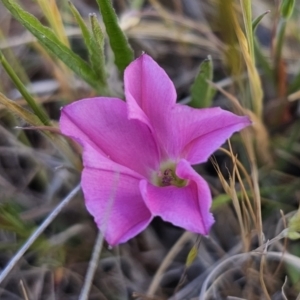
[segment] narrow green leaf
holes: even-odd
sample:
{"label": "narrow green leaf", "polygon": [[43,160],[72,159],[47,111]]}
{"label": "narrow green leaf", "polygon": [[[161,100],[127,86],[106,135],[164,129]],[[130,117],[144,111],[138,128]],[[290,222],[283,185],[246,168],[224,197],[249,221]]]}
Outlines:
{"label": "narrow green leaf", "polygon": [[107,78],[105,70],[104,57],[104,51],[103,34],[95,16],[95,21],[98,25],[99,28],[97,32],[98,36],[102,34],[102,43],[99,45],[95,36],[89,29],[85,23],[85,22],[76,8],[69,0],[69,5],[72,12],[81,30],[84,41],[88,51],[89,57],[90,62],[95,73],[98,79],[99,89],[101,85],[102,90],[106,90],[100,94],[104,94],[107,89]]}
{"label": "narrow green leaf", "polygon": [[92,37],[91,58],[91,62],[96,73],[97,73],[104,84],[107,85],[107,76],[105,68],[104,42],[104,35],[97,18],[96,14],[90,14],[90,20],[92,31]]}
{"label": "narrow green leaf", "polygon": [[296,240],[300,239],[300,234],[297,232],[292,231],[287,233],[287,237],[292,240]]}
{"label": "narrow green leaf", "polygon": [[289,86],[288,91],[289,94],[293,93],[299,90],[300,84],[300,71],[293,79]]}
{"label": "narrow green leaf", "polygon": [[255,56],[254,55],[254,40],[253,36],[252,17],[252,5],[251,0],[240,0],[240,4],[242,9],[243,18],[245,29],[246,36],[249,49],[249,53],[253,61],[254,61]]}
{"label": "narrow green leaf", "polygon": [[276,35],[275,55],[274,58],[275,71],[274,73],[276,82],[278,80],[278,76],[280,73],[280,63],[282,60],[282,52],[284,44],[284,42],[286,34],[286,28],[288,20],[291,16],[293,12],[295,4],[295,0],[282,0],[280,8],[281,18],[278,24]]}
{"label": "narrow green leaf", "polygon": [[83,37],[84,40],[87,47],[89,47],[90,43],[91,37],[89,30],[85,23],[85,22],[76,8],[72,3],[71,1],[68,1],[69,6],[72,13],[75,19],[81,30]]}
{"label": "narrow green leaf", "polygon": [[288,224],[288,229],[289,233],[293,233],[295,232],[299,233],[300,231],[300,208],[298,208],[298,211],[293,215],[294,216],[290,218]]}
{"label": "narrow green leaf", "polygon": [[198,253],[198,249],[195,244],[189,252],[186,260],[186,267],[190,267],[194,261],[197,257]]}
{"label": "narrow green leaf", "polygon": [[255,31],[257,28],[257,27],[261,21],[264,17],[265,16],[270,13],[270,10],[267,10],[267,11],[260,15],[252,21],[252,29],[254,33]]}
{"label": "narrow green leaf", "polygon": [[214,96],[215,90],[207,81],[207,80],[212,81],[213,77],[213,65],[212,61],[211,56],[207,56],[209,57],[201,63],[199,72],[191,88],[191,99],[190,106],[197,108],[200,108],[209,107],[211,104],[213,96]]}
{"label": "narrow green leaf", "polygon": [[231,203],[231,197],[226,194],[221,194],[217,196],[213,199],[212,207],[212,211],[214,211],[222,206],[226,204]]}
{"label": "narrow green leaf", "polygon": [[33,226],[30,222],[25,222],[21,220],[19,211],[15,205],[8,202],[9,203],[2,203],[0,206],[0,228],[9,231],[16,233],[21,237],[27,237],[29,232],[32,230]]}
{"label": "narrow green leaf", "polygon": [[98,80],[96,75],[86,62],[62,43],[59,40],[51,29],[42,25],[35,17],[21,8],[15,1],[11,0],[1,0],[4,5],[17,20],[28,30],[34,35],[45,49],[51,53],[56,57],[62,61],[72,70],[79,76],[96,89],[98,89]]}
{"label": "narrow green leaf", "polygon": [[50,125],[51,123],[48,116],[42,107],[38,104],[27,90],[13,69],[9,64],[0,50],[0,62],[5,70],[12,80],[17,88],[28,104],[30,108],[34,111],[35,115],[40,119],[42,123],[46,125]]}
{"label": "narrow green leaf", "polygon": [[287,23],[286,19],[282,18],[278,24],[278,26],[276,34],[275,56],[274,56],[275,74],[274,72],[275,77],[275,81],[277,81],[277,76],[279,73],[279,63],[281,62],[282,58],[282,51],[284,43],[285,38],[286,28]]}
{"label": "narrow green leaf", "polygon": [[115,63],[118,68],[120,72],[123,72],[129,63],[133,60],[134,56],[133,51],[131,48],[125,35],[122,31],[118,23],[118,19],[110,0],[97,0],[98,5],[100,9],[109,39],[111,47],[113,51],[115,58]]}
{"label": "narrow green leaf", "polygon": [[274,72],[269,62],[262,52],[261,47],[258,41],[255,37],[254,41],[254,45],[255,55],[257,63],[257,65],[261,66],[265,75],[271,80],[274,80]]}
{"label": "narrow green leaf", "polygon": [[[260,47],[259,42],[255,36],[254,37],[254,46],[255,60],[256,58],[258,64],[263,68],[264,72],[269,79],[272,80],[273,80],[273,70],[270,64],[265,57],[262,52]],[[252,21],[252,28],[253,32],[255,32],[259,24],[264,17],[265,16],[270,13],[270,10],[267,11],[260,15]]]}

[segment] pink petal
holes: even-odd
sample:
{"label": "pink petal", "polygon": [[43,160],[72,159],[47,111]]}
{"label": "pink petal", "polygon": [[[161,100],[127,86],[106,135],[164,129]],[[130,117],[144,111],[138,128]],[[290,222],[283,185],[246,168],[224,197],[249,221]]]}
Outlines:
{"label": "pink petal", "polygon": [[173,108],[168,117],[170,122],[164,127],[157,128],[157,133],[159,144],[163,144],[162,148],[168,153],[169,158],[175,160],[179,158],[185,158],[192,164],[197,164],[207,161],[210,155],[215,151],[234,133],[252,124],[248,117],[244,117],[238,116],[228,111],[218,108],[196,109],[178,104]]}
{"label": "pink petal", "polygon": [[127,167],[116,163],[106,156],[102,155],[99,151],[89,144],[86,143],[84,146],[83,157],[83,163],[84,167],[88,168],[101,170],[114,172],[115,173],[123,173],[131,176],[137,178],[141,179],[145,178],[142,175]]}
{"label": "pink petal", "polygon": [[175,225],[183,228],[189,231],[205,235],[207,235],[214,221],[212,214],[210,212],[211,201],[212,201],[210,190],[205,180],[194,171],[187,161],[182,160],[177,164],[176,173],[178,177],[188,180],[187,186],[181,188],[173,186],[163,187],[154,186],[145,180],[142,180],[140,184],[140,189],[145,202],[153,216],[159,216],[164,220],[170,222]]}
{"label": "pink petal", "polygon": [[239,116],[225,110],[218,108],[198,109],[194,109],[187,107],[185,116],[180,109],[177,113],[177,118],[179,126],[178,130],[184,138],[182,153],[181,155],[192,164],[196,164],[204,162],[223,144],[232,136],[232,134],[243,129],[251,124],[251,122],[249,118],[245,116]]}
{"label": "pink petal", "polygon": [[82,187],[84,194],[86,206],[91,215],[93,215],[98,227],[102,232],[107,242],[112,246],[117,244],[126,242],[146,228],[152,219],[151,213],[145,205],[141,196],[139,189],[139,184],[140,178],[135,177],[130,174],[101,170],[90,168],[84,168],[82,175]]}
{"label": "pink petal", "polygon": [[78,101],[71,104],[63,108],[60,120],[60,126],[62,133],[76,140],[85,147],[85,145],[90,145],[102,155],[119,164],[127,167],[147,177],[153,169],[157,169],[159,161],[159,154],[151,132],[147,126],[135,120],[128,120],[126,104],[121,100],[113,98],[92,98]]}
{"label": "pink petal", "polygon": [[[125,94],[128,107],[129,118],[133,119],[137,119],[145,123],[154,131],[157,125],[161,126],[167,121],[170,108],[176,103],[176,91],[174,85],[165,72],[150,56],[143,54],[126,68],[124,78]],[[159,124],[161,121],[163,124]]]}

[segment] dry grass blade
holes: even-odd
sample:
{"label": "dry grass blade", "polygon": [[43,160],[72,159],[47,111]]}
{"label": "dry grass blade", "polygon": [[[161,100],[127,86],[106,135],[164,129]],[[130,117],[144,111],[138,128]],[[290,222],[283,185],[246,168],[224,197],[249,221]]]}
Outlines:
{"label": "dry grass blade", "polygon": [[[266,258],[264,254],[262,257],[261,256],[260,267],[259,274],[261,286],[265,296],[267,300],[271,300],[271,298],[268,292],[267,288],[265,284],[264,277],[264,267],[266,263]],[[268,243],[265,246],[264,253],[265,255],[267,253]]]}
{"label": "dry grass blade", "polygon": [[95,274],[102,248],[104,239],[102,234],[99,230],[98,234],[94,247],[91,259],[89,265],[87,273],[85,277],[85,279],[83,287],[80,295],[79,300],[87,300],[89,297],[90,288],[91,288],[93,280]]}
{"label": "dry grass blade", "polygon": [[39,0],[37,1],[39,5],[47,19],[51,27],[56,34],[60,41],[67,46],[70,47],[69,42],[65,33],[64,25],[63,24],[62,17],[58,8],[55,0]]}
{"label": "dry grass blade", "polygon": [[288,300],[288,299],[285,294],[284,288],[287,283],[287,277],[286,275],[284,283],[282,287],[282,297],[283,295],[284,300]]}
{"label": "dry grass blade", "polygon": [[259,155],[258,155],[261,160],[268,165],[272,165],[273,162],[270,153],[270,138],[267,130],[265,126],[261,120],[251,111],[241,106],[237,98],[228,92],[217,83],[209,81],[208,82],[228,99],[232,105],[236,113],[244,115],[248,115],[252,121],[252,127],[254,131],[254,135],[257,142],[257,146],[256,150]]}
{"label": "dry grass blade", "polygon": [[219,274],[224,271],[223,270],[228,268],[230,264],[237,264],[241,262],[242,261],[244,261],[253,256],[256,257],[261,257],[262,255],[266,255],[266,257],[272,259],[276,260],[280,260],[283,258],[283,260],[287,263],[292,265],[296,268],[300,270],[300,258],[295,256],[288,253],[285,253],[283,257],[282,258],[282,254],[279,252],[269,252],[263,253],[253,252],[249,252],[247,253],[243,253],[235,255],[232,256],[227,258],[217,265],[209,274],[205,280],[201,288],[201,291],[199,296],[199,300],[205,300],[207,297],[209,290],[208,288],[210,283],[217,274]]}
{"label": "dry grass blade", "polygon": [[[241,209],[236,190],[235,189],[235,169],[233,172],[232,177],[230,173],[229,178],[229,185],[223,175],[217,162],[213,159],[211,159],[213,165],[217,173],[223,188],[226,193],[232,200],[233,205],[237,215],[240,229],[241,231],[241,235],[243,242],[244,248],[246,249],[247,242],[246,239],[246,232],[245,228],[241,211]],[[233,161],[235,161],[235,158],[233,158]]]}
{"label": "dry grass blade", "polygon": [[[241,132],[241,134],[249,159],[251,171],[251,175],[254,191],[253,195],[255,202],[255,208],[257,219],[257,223],[256,223],[259,241],[262,245],[264,239],[262,227],[261,201],[258,170],[254,148],[253,133],[249,132],[251,131],[247,129]],[[269,137],[267,131],[262,123],[259,118],[255,116],[252,112],[242,107],[236,97],[235,97],[220,87],[216,84],[210,82],[213,86],[228,98],[234,107],[237,112],[247,115],[252,119],[253,123],[253,127],[255,131],[255,136],[257,140],[257,150],[268,164],[270,164],[269,145]]]}
{"label": "dry grass blade", "polygon": [[0,104],[4,106],[19,117],[23,118],[26,122],[32,125],[37,126],[43,125],[37,116],[32,113],[16,103],[15,101],[9,99],[4,95],[1,92],[0,94]]}
{"label": "dry grass blade", "polygon": [[[256,220],[256,219],[250,200],[244,184],[240,174],[239,169],[241,169],[246,179],[252,194],[253,195],[254,193],[253,186],[249,175],[244,167],[239,161],[236,156],[233,155],[233,153],[230,141],[229,142],[230,153],[228,150],[228,155],[232,158],[234,166],[234,170],[236,174],[244,196],[246,201],[245,200],[247,207],[247,212],[249,211],[250,214],[253,221],[254,223]],[[225,151],[224,151],[225,153],[227,152]]]}
{"label": "dry grass blade", "polygon": [[232,20],[235,31],[240,47],[244,60],[246,64],[249,77],[252,100],[251,101],[253,105],[256,116],[260,119],[262,118],[262,112],[263,108],[262,104],[263,96],[263,92],[259,75],[255,65],[253,48],[251,51],[251,46],[248,44],[249,40],[247,40],[239,24],[238,20],[237,15],[233,13],[233,20]]}
{"label": "dry grass blade", "polygon": [[28,294],[25,287],[24,283],[21,279],[20,281],[20,285],[22,290],[23,296],[25,300],[29,300]]}
{"label": "dry grass blade", "polygon": [[80,184],[73,189],[51,213],[29,238],[25,243],[13,257],[11,260],[1,273],[0,276],[0,284],[4,281],[7,276],[14,267],[25,253],[31,246],[41,234],[56,217],[61,211],[74,197],[79,191],[80,189]]}
{"label": "dry grass blade", "polygon": [[156,272],[148,289],[146,295],[150,297],[154,295],[159,285],[161,278],[163,274],[170,264],[174,258],[179,252],[184,244],[188,241],[193,237],[193,234],[189,232],[185,232],[175,244],[168,253],[164,260],[160,265],[159,269]]}

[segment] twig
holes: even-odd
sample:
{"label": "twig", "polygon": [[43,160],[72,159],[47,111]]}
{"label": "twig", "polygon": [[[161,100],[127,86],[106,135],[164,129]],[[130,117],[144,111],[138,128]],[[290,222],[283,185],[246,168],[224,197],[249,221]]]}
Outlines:
{"label": "twig", "polygon": [[23,296],[25,300],[29,300],[28,294],[26,290],[25,286],[22,280],[20,280],[20,285],[22,290]]}
{"label": "twig", "polygon": [[6,277],[14,267],[20,259],[36,240],[47,227],[56,217],[61,211],[73,198],[78,192],[80,189],[80,184],[78,184],[68,195],[67,197],[63,199],[61,203],[57,206],[43,222],[35,231],[29,238],[25,243],[14,256],[10,261],[8,264],[1,273],[0,276],[0,285]]}
{"label": "twig", "polygon": [[98,263],[103,243],[103,236],[101,232],[99,230],[98,234],[93,250],[92,256],[89,265],[87,272],[82,290],[80,295],[79,300],[84,300],[88,299],[90,290]]}

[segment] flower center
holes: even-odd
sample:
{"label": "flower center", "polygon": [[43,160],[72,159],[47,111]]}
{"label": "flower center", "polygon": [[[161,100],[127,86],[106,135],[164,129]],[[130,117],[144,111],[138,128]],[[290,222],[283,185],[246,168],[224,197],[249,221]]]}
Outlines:
{"label": "flower center", "polygon": [[155,175],[155,180],[154,180],[156,185],[162,187],[171,186],[171,185],[179,187],[183,187],[187,185],[187,180],[182,179],[177,176],[175,170],[176,166],[172,164],[173,165],[169,164],[167,166],[163,166],[156,176]]}

